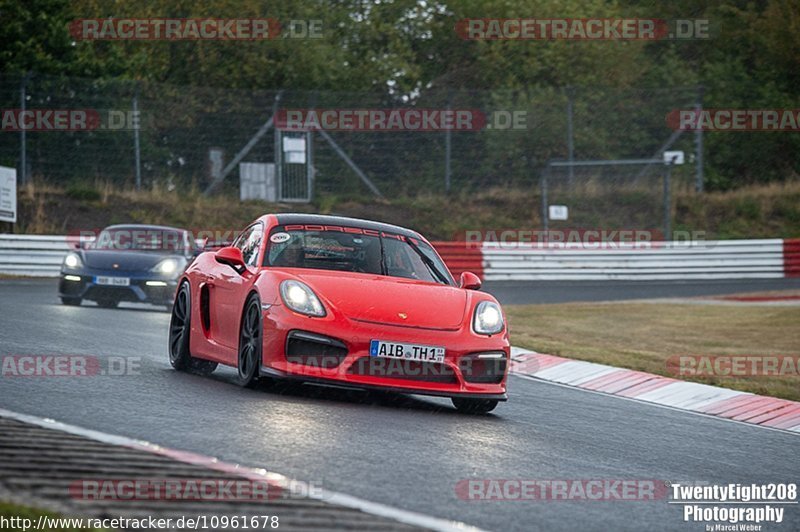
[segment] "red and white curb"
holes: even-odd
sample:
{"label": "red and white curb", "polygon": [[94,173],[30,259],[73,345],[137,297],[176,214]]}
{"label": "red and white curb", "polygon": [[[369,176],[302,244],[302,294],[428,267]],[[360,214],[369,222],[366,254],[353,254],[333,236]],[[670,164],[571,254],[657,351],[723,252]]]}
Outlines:
{"label": "red and white curb", "polygon": [[483,532],[478,528],[461,522],[438,518],[362,499],[357,497],[328,490],[311,490],[305,482],[288,478],[280,474],[221,461],[216,458],[191,452],[172,449],[143,441],[83,428],[36,416],[11,411],[0,408],[0,417],[12,419],[22,422],[82,437],[103,443],[126,447],[173,459],[177,461],[240,477],[248,480],[265,482],[294,493],[299,493],[308,498],[323,501],[330,504],[359,510],[365,513],[397,521],[406,524],[436,531],[455,532]]}
{"label": "red and white curb", "polygon": [[532,352],[512,346],[512,360],[510,372],[578,388],[718,417],[778,429],[800,433],[800,403],[792,401],[664,377],[648,373]]}

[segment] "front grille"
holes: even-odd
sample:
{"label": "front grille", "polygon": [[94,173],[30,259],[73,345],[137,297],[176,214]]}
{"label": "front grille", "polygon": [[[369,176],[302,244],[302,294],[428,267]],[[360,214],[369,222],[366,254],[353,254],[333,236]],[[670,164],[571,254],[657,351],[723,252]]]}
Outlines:
{"label": "front grille", "polygon": [[[463,376],[466,381],[471,383],[498,384],[502,381],[505,375],[507,363],[507,358],[504,352],[498,351],[499,352],[471,353],[460,358],[458,364]],[[492,356],[497,356],[500,358],[481,358],[481,355]]]}
{"label": "front grille", "polygon": [[337,368],[347,355],[347,348],[345,344],[336,339],[325,336],[303,331],[291,331],[287,336],[285,356],[288,362],[328,369]]}
{"label": "front grille", "polygon": [[92,286],[84,296],[85,298],[93,301],[100,300],[111,300],[131,302],[137,302],[139,301],[132,289],[128,287]]}
{"label": "front grille", "polygon": [[458,380],[453,370],[446,364],[379,357],[371,357],[367,356],[358,359],[349,369],[348,373],[357,375],[405,380],[451,384],[457,384]]}

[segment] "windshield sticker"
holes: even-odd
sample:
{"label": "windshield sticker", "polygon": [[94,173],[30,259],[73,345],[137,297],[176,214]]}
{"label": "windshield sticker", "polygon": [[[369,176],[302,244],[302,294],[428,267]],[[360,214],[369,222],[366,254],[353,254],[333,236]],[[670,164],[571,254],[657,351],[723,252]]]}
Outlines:
{"label": "windshield sticker", "polygon": [[270,242],[278,244],[286,242],[291,239],[291,234],[283,232],[273,233],[270,238]]}

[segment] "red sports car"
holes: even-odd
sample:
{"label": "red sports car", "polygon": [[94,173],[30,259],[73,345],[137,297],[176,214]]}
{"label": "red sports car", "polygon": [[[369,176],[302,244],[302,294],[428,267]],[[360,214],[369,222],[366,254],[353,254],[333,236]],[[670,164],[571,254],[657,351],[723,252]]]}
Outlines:
{"label": "red sports car", "polygon": [[181,277],[173,308],[169,336],[170,363],[177,369],[208,375],[219,363],[237,368],[240,385],[251,386],[260,378],[285,379],[449,397],[459,411],[484,414],[506,399],[506,383],[510,350],[508,332],[502,309],[492,296],[478,291],[481,279],[466,271],[457,283],[433,247],[417,232],[388,224],[340,217],[302,214],[265,215],[248,226],[229,247],[201,254]]}

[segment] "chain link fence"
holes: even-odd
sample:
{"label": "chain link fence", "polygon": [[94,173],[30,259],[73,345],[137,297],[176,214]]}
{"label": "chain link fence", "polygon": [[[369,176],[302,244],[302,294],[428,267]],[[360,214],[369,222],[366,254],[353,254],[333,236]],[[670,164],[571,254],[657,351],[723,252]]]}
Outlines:
{"label": "chain link fence", "polygon": [[[543,168],[552,160],[653,158],[665,149],[684,150],[690,163],[699,144],[694,132],[677,135],[667,125],[665,117],[671,110],[691,108],[697,104],[697,88],[624,90],[596,87],[554,89],[536,88],[502,91],[459,90],[445,91],[428,90],[409,98],[389,94],[306,91],[253,91],[199,87],[180,87],[148,82],[53,77],[34,75],[0,75],[0,99],[4,110],[87,110],[90,127],[60,128],[44,122],[41,128],[15,129],[6,112],[0,140],[0,164],[18,168],[21,178],[65,185],[75,182],[102,182],[122,187],[151,186],[207,188],[226,166],[231,170],[216,191],[238,191],[240,162],[279,163],[278,177],[305,175],[285,168],[293,163],[283,157],[281,138],[298,134],[275,131],[286,124],[267,124],[276,112],[322,110],[434,110],[469,111],[471,127],[453,130],[405,127],[307,130],[309,164],[314,198],[332,194],[343,197],[370,195],[370,183],[385,197],[454,191],[473,191],[488,187],[517,187],[537,189]],[[594,186],[607,187],[610,194],[627,180],[607,169],[593,177]],[[688,164],[675,169],[674,178],[694,181],[702,165]],[[636,187],[652,187],[660,195],[660,183],[639,178]]]}

